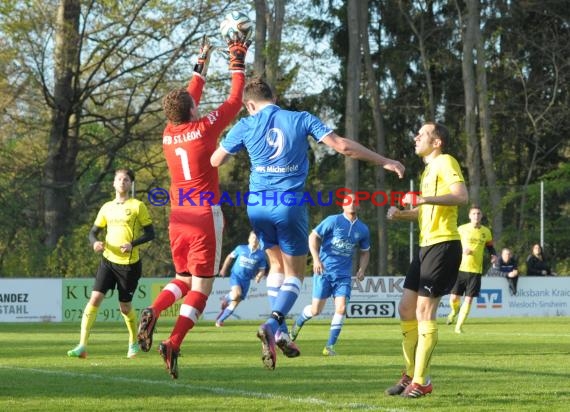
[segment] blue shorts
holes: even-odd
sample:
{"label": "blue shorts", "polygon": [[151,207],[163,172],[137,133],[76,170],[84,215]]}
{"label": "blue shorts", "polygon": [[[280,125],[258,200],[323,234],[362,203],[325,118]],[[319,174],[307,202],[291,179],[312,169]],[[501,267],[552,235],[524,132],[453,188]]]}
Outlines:
{"label": "blue shorts", "polygon": [[309,226],[308,217],[308,212],[306,204],[300,206],[280,204],[275,205],[271,204],[263,204],[259,202],[260,204],[247,206],[247,212],[252,227],[258,238],[260,243],[260,247],[264,250],[271,248],[277,245],[286,254],[292,256],[299,256],[308,254],[308,230]]}
{"label": "blue shorts", "polygon": [[330,297],[344,297],[349,301],[351,294],[351,285],[352,281],[351,277],[332,277],[326,274],[320,275],[313,275],[313,299],[326,299]]}
{"label": "blue shorts", "polygon": [[240,277],[234,276],[230,276],[230,287],[236,286],[240,286],[242,292],[241,299],[244,300],[247,296],[248,291],[250,287],[251,279],[247,279],[247,280]]}

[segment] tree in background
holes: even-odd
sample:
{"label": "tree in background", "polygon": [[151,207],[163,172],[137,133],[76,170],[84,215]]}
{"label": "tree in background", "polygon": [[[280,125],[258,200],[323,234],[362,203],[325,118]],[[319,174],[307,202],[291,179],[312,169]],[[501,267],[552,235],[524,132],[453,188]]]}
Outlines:
{"label": "tree in background", "polygon": [[[204,33],[218,37],[220,19],[229,9],[254,12],[259,1],[203,1],[186,9],[146,0],[115,2],[0,0],[0,203],[0,275],[5,276],[90,276],[94,265],[85,238],[98,204],[112,195],[103,189],[115,167],[127,164],[137,171],[137,194],[143,201],[149,188],[168,185],[159,136],[163,126],[159,103],[166,90],[186,84],[199,40]],[[475,82],[475,130],[481,163],[473,171],[480,179],[480,203],[495,227],[501,209],[504,223],[499,244],[513,248],[518,255],[525,255],[531,244],[539,240],[540,181],[545,181],[546,250],[561,274],[570,271],[570,246],[566,240],[569,221],[570,142],[566,135],[570,122],[567,85],[570,81],[568,7],[561,1],[519,2],[500,0],[479,6],[479,22],[472,48]],[[471,148],[465,133],[465,97],[462,69],[464,49],[460,28],[467,13],[468,2],[368,0],[356,3],[371,18],[360,29],[362,75],[359,79],[359,142],[381,151],[380,135],[383,128],[386,154],[405,163],[407,177],[416,182],[422,166],[414,153],[411,138],[421,121],[433,116],[447,124],[456,139],[451,149],[464,165]],[[266,60],[270,56],[282,107],[313,111],[342,133],[347,122],[348,2],[313,0],[265,1],[264,39],[280,33],[278,50],[269,44],[251,46]],[[335,189],[344,185],[345,174],[339,158],[316,146],[308,186],[310,191]],[[143,252],[148,274],[166,274],[171,269],[166,232],[166,207],[151,207],[152,218],[157,224],[157,240]],[[386,274],[402,274],[409,262],[409,229],[390,224],[384,244],[388,247]],[[56,28],[58,7],[80,5],[77,33],[79,42],[66,49],[56,67]],[[235,190],[247,187],[249,162],[239,157],[221,172],[222,189]],[[358,164],[359,187],[406,191],[409,185],[386,175],[386,183],[378,183],[377,168]],[[58,216],[66,222],[55,226],[64,231],[52,247],[46,224],[48,193],[54,204],[68,202],[69,209]],[[230,243],[240,242],[248,224],[239,208],[224,208],[230,223],[226,235]],[[219,102],[226,72],[209,71],[209,88],[201,104],[206,108]],[[368,203],[360,212],[373,231],[382,232],[381,211]],[[310,208],[312,223],[339,209],[334,206]],[[372,254],[371,267],[382,268],[381,251]]]}
{"label": "tree in background", "polygon": [[[197,50],[197,42],[203,34],[218,34],[219,17],[227,11],[227,2],[209,1],[188,9],[174,10],[167,5],[158,5],[145,1],[125,4],[121,2],[101,3],[72,0],[61,0],[57,2],[2,2],[0,30],[4,35],[6,45],[17,62],[18,73],[6,65],[6,74],[22,88],[21,94],[16,94],[17,89],[10,90],[14,100],[5,110],[12,123],[24,125],[2,141],[12,142],[12,146],[5,146],[7,159],[14,155],[22,139],[27,138],[30,145],[39,147],[34,154],[42,172],[33,175],[37,202],[30,202],[26,206],[32,232],[21,226],[11,228],[9,238],[33,245],[34,257],[25,256],[29,260],[50,256],[41,269],[51,273],[50,264],[58,265],[70,238],[74,238],[78,222],[92,219],[92,206],[109,195],[101,193],[101,182],[119,165],[127,165],[138,171],[143,169],[152,175],[152,167],[163,163],[154,158],[159,153],[161,118],[155,115],[160,110],[160,98],[174,84],[185,85],[193,63],[188,57]],[[43,100],[42,110],[34,111],[28,102],[38,103],[28,96]],[[72,264],[52,269],[66,273]],[[2,240],[0,250],[8,250],[10,246]],[[36,117],[42,120],[39,127],[35,125]],[[12,183],[20,178],[12,173]],[[18,76],[28,79],[20,82]]]}

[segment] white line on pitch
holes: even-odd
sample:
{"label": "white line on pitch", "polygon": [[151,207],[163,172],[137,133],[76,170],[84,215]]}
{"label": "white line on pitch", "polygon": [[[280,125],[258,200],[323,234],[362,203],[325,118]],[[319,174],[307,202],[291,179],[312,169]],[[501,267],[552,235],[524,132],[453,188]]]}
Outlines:
{"label": "white line on pitch", "polygon": [[510,336],[533,337],[544,337],[561,338],[565,338],[570,337],[570,333],[536,333],[526,332],[528,333],[514,332],[511,333],[507,332],[477,332],[477,335],[488,336]]}
{"label": "white line on pitch", "polygon": [[132,383],[169,386],[178,388],[183,387],[190,390],[210,392],[221,395],[231,395],[247,397],[253,397],[261,399],[269,399],[282,400],[294,403],[315,405],[324,407],[366,410],[374,410],[388,412],[403,412],[399,409],[389,408],[383,408],[373,405],[358,403],[349,403],[343,404],[335,403],[312,397],[291,397],[269,393],[245,391],[243,390],[204,386],[176,383],[169,381],[159,381],[155,380],[131,378],[116,376],[107,376],[96,374],[87,374],[63,371],[58,371],[30,368],[15,367],[7,365],[0,365],[0,369],[15,370],[23,372],[29,372],[47,375],[63,376],[77,378],[100,379],[123,382]]}

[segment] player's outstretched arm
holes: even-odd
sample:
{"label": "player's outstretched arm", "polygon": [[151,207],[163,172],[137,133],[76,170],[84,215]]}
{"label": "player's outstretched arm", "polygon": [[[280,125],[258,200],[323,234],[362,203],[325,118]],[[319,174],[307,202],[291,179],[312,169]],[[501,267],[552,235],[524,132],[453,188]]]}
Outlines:
{"label": "player's outstretched arm", "polygon": [[215,48],[211,44],[207,36],[204,34],[201,44],[198,56],[197,62],[194,67],[194,72],[202,77],[206,77],[209,65],[210,59],[212,53]]}
{"label": "player's outstretched arm", "polygon": [[369,162],[381,166],[385,169],[394,172],[401,178],[404,176],[405,167],[398,161],[391,159],[385,157],[363,146],[356,141],[339,136],[335,132],[331,133],[321,140],[325,144],[341,154],[348,157]]}
{"label": "player's outstretched arm", "polygon": [[225,150],[220,146],[215,151],[212,155],[210,159],[210,162],[213,167],[218,167],[227,162],[231,157],[231,155]]}

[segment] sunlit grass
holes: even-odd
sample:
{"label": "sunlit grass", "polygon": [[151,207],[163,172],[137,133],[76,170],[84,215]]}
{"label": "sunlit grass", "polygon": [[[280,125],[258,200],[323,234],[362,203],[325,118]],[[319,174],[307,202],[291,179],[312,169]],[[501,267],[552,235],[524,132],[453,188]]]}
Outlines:
{"label": "sunlit grass", "polygon": [[[229,320],[223,328],[215,328],[212,323],[201,324],[187,336],[179,361],[180,377],[177,381],[170,379],[155,348],[132,360],[126,359],[127,343],[126,329],[122,323],[97,323],[91,336],[87,360],[67,358],[66,351],[77,344],[79,324],[0,324],[0,411],[63,411],[85,410],[114,411],[286,410],[302,411],[324,410],[437,411],[567,411],[570,398],[570,320],[566,318],[515,318],[511,319],[469,319],[464,335],[455,335],[452,328],[440,323],[439,341],[432,364],[433,394],[425,398],[412,400],[385,396],[382,391],[398,379],[402,368],[399,326],[397,320],[347,320],[337,347],[338,357],[323,357],[321,352],[328,335],[328,321],[315,319],[304,327],[298,340],[303,356],[292,360],[279,355],[276,371],[265,370],[261,365],[259,343],[255,336],[257,323]],[[167,337],[173,324],[160,322],[155,342]]]}

